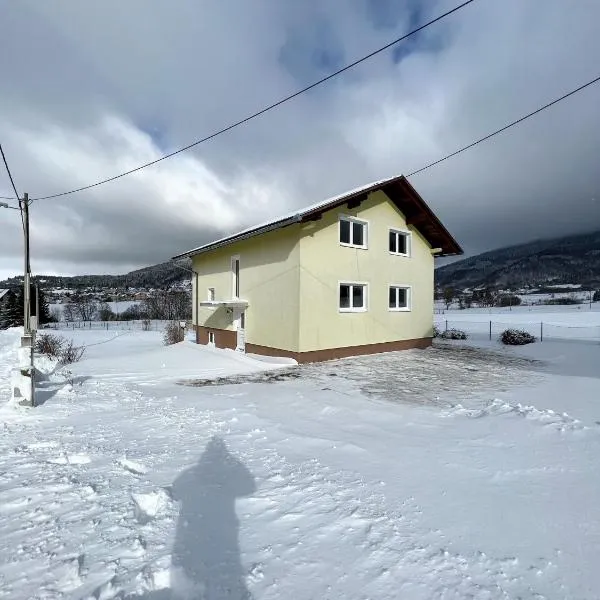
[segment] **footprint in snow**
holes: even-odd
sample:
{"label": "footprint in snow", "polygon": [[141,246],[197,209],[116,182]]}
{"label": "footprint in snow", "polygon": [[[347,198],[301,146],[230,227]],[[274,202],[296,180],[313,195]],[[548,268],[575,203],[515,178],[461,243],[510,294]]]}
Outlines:
{"label": "footprint in snow", "polygon": [[89,456],[85,454],[64,454],[58,457],[48,459],[49,463],[54,464],[65,465],[63,464],[78,465],[88,464],[92,461]]}
{"label": "footprint in snow", "polygon": [[119,465],[123,467],[126,470],[132,473],[137,475],[141,475],[146,474],[147,470],[146,466],[140,463],[124,458],[119,460]]}

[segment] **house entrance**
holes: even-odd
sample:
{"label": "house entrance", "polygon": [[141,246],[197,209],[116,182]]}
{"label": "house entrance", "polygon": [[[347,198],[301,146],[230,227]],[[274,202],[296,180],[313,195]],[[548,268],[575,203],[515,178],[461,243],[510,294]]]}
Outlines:
{"label": "house entrance", "polygon": [[245,310],[240,309],[236,309],[235,314],[235,319],[234,319],[236,330],[237,335],[236,346],[236,350],[240,352],[245,352],[245,340],[246,318]]}

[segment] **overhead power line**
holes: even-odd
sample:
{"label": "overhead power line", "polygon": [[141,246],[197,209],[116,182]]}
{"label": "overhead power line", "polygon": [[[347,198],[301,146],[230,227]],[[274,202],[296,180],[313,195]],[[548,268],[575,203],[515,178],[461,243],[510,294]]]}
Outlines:
{"label": "overhead power line", "polygon": [[[19,200],[19,195],[12,175],[1,143],[0,144],[0,151],[4,165],[8,174],[16,199]],[[8,199],[13,199],[11,198],[5,198]]]}
{"label": "overhead power line", "polygon": [[408,174],[407,177],[415,175],[465,151],[520,123],[550,107],[567,98],[600,81],[600,76],[573,90],[554,100],[518,119],[487,135],[435,161],[430,163],[419,169]]}
{"label": "overhead power line", "polygon": [[419,27],[345,66],[325,77],[275,102],[254,113],[223,128],[159,158],[129,170],[103,180],[65,192],[33,198],[32,201],[55,198],[90,189],[129,175],[167,159],[217,137],[264,114],[269,111],[307,92],[383,52],[397,44],[474,2],[476,0],[467,0],[452,9],[427,22]]}
{"label": "overhead power line", "polygon": [[[11,172],[3,149],[0,142],[0,153],[10,180],[16,199],[18,203],[22,225],[24,232],[26,228],[25,223],[25,217],[23,211],[23,207]],[[11,198],[5,198],[8,199],[13,199]]]}

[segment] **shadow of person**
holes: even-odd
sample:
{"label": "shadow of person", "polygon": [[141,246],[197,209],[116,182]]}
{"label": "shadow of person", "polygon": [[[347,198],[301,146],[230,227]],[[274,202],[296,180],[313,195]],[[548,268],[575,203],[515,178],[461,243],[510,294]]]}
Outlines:
{"label": "shadow of person", "polygon": [[235,508],[235,499],[252,494],[256,488],[253,476],[239,460],[230,454],[223,440],[214,436],[207,445],[198,463],[180,474],[174,482],[172,490],[173,499],[179,502],[181,507],[172,555],[171,590],[174,597],[214,600],[247,600],[252,597],[246,587],[238,540],[239,524]]}

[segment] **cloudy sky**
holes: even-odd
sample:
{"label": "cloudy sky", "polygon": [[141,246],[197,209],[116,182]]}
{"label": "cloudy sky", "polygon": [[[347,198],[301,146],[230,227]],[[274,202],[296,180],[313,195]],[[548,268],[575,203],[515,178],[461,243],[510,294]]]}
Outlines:
{"label": "cloudy sky", "polygon": [[[234,131],[136,174],[82,193],[34,203],[31,208],[32,268],[37,273],[119,273],[158,262],[227,233],[380,178],[413,171],[598,76],[600,1],[590,0],[478,0],[418,36]],[[455,0],[110,0],[99,2],[72,0],[22,0],[0,4],[0,137],[18,187],[33,197],[66,191],[132,168],[206,135],[326,75],[459,3]],[[595,85],[487,143],[410,179],[469,254],[521,241],[600,228],[600,85]],[[0,279],[21,270],[22,233],[17,211],[0,209]],[[0,196],[12,194],[6,174],[0,171]]]}

